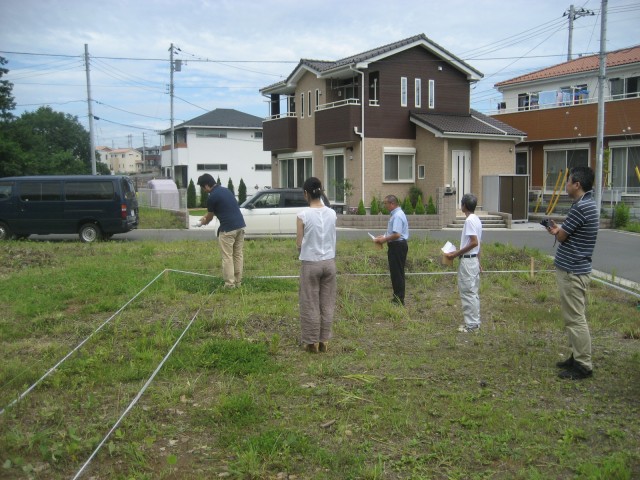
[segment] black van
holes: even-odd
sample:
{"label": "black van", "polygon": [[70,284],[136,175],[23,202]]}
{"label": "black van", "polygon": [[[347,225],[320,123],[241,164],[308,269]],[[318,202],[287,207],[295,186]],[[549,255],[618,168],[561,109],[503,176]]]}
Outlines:
{"label": "black van", "polygon": [[109,239],[113,234],[127,232],[138,227],[138,204],[133,183],[128,176],[110,176],[70,175],[68,176],[33,176],[0,178],[0,240],[23,238],[33,234],[78,233],[82,242],[92,242],[98,239]]}

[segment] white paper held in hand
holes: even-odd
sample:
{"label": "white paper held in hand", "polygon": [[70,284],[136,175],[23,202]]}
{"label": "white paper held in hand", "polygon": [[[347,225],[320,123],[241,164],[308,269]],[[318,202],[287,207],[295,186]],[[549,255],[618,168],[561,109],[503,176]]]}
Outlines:
{"label": "white paper held in hand", "polygon": [[441,249],[443,253],[450,253],[456,251],[456,247],[451,242],[447,241],[446,243]]}
{"label": "white paper held in hand", "polygon": [[368,232],[368,235],[372,238],[370,239],[375,239],[374,235],[372,235],[372,234]]}

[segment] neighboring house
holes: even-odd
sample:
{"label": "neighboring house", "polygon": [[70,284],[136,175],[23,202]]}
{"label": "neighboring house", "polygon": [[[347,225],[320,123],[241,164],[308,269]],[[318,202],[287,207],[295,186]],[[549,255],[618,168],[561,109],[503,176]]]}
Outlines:
{"label": "neighboring house", "polygon": [[150,147],[141,147],[136,149],[141,153],[143,165],[143,172],[154,172],[160,170],[161,162],[161,151],[162,147],[158,146],[154,146]]}
{"label": "neighboring house", "polygon": [[247,187],[247,195],[251,196],[257,189],[271,186],[271,167],[270,156],[262,150],[262,119],[233,109],[217,109],[178,125],[174,127],[173,170],[171,158],[171,130],[165,130],[160,133],[164,136],[164,144],[162,148],[162,171],[164,175],[175,180],[179,187],[186,188],[191,180],[197,185],[197,178],[207,172],[226,186],[231,178],[237,195],[241,178]]}
{"label": "neighboring house", "polygon": [[[588,165],[595,169],[597,156],[598,91],[599,55],[592,55],[579,58],[498,83],[494,86],[504,95],[498,113],[492,117],[527,132],[527,139],[516,147],[516,172],[531,174],[531,186],[551,194],[560,176],[560,172],[577,165]],[[606,78],[604,86],[604,144],[603,167],[603,187],[611,186],[615,192],[604,192],[603,201],[623,195],[640,196],[640,181],[634,170],[640,167],[640,45],[607,53],[606,58]],[[559,188],[564,193],[564,183]]]}
{"label": "neighboring house", "polygon": [[98,155],[98,161],[99,161],[110,167],[110,163],[108,158],[108,154],[112,149],[106,146],[96,146],[96,151]]}
{"label": "neighboring house", "polygon": [[279,187],[301,187],[308,176],[316,176],[322,180],[329,199],[335,205],[349,205],[349,194],[353,194],[352,206],[362,200],[367,208],[374,196],[379,199],[388,194],[405,197],[413,185],[421,189],[425,204],[429,196],[436,197],[436,188],[448,185],[457,190],[458,198],[469,191],[477,194],[482,204],[482,176],[515,172],[514,146],[524,138],[525,133],[470,109],[470,85],[482,78],[482,74],[422,34],[336,61],[301,60],[287,79],[261,89],[263,95],[270,97],[270,115],[264,122],[264,148],[272,154],[272,184]]}
{"label": "neighboring house", "polygon": [[96,149],[99,153],[102,161],[103,155],[106,160],[104,161],[109,167],[112,174],[134,174],[142,171],[142,156],[138,150],[131,148],[110,149],[107,147],[97,147]]}

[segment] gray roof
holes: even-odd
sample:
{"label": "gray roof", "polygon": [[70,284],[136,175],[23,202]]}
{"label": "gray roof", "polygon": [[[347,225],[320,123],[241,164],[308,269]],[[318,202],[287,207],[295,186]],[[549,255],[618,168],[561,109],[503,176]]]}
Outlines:
{"label": "gray roof", "polygon": [[410,118],[413,123],[422,126],[443,136],[459,136],[463,135],[472,136],[476,135],[481,136],[501,136],[506,138],[517,137],[525,137],[526,133],[514,128],[507,124],[472,109],[469,115],[442,114],[418,112],[411,112]]}
{"label": "gray roof", "polygon": [[[259,117],[232,109],[216,109],[175,126],[174,129],[189,127],[227,128],[252,128],[262,129],[262,123],[263,119]],[[170,130],[164,130],[162,133],[168,132]]]}

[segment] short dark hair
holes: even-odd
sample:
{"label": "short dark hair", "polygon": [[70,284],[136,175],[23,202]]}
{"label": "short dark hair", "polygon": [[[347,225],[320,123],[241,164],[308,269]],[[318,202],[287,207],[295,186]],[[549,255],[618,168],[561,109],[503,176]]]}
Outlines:
{"label": "short dark hair", "polygon": [[208,174],[202,174],[198,179],[197,184],[201,187],[208,186],[213,187],[216,183],[212,175]]}
{"label": "short dark hair", "polygon": [[477,205],[477,198],[475,195],[468,193],[463,196],[461,200],[461,205],[464,205],[468,211],[469,210],[472,213],[474,213]]}
{"label": "short dark hair", "polygon": [[398,205],[398,198],[394,195],[390,194],[392,195],[387,195],[385,198],[386,201],[393,204]]}
{"label": "short dark hair", "polygon": [[573,183],[579,182],[584,192],[591,191],[593,187],[594,177],[594,171],[590,167],[586,166],[579,166],[573,167],[570,171],[570,177]]}
{"label": "short dark hair", "polygon": [[310,177],[304,182],[303,189],[307,193],[311,199],[316,199],[321,198],[323,194],[321,182],[318,178],[314,177]]}

